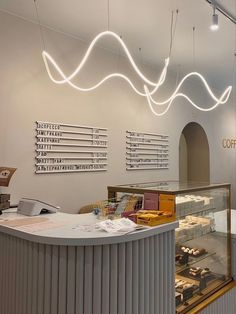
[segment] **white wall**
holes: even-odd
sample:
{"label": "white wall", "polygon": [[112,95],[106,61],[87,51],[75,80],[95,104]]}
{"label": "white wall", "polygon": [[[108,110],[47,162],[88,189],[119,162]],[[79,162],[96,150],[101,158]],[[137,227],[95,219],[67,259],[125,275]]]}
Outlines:
{"label": "white wall", "polygon": [[[64,211],[76,212],[82,205],[95,200],[106,198],[106,189],[107,185],[146,181],[178,179],[178,148],[180,135],[184,127],[188,122],[193,121],[200,123],[206,131],[210,144],[211,166],[211,177],[213,181],[235,182],[235,150],[224,150],[221,145],[222,137],[236,137],[235,118],[235,100],[231,100],[226,106],[219,107],[215,112],[205,114],[192,109],[184,100],[178,99],[167,115],[159,118],[153,116],[148,107],[145,99],[136,95],[125,82],[118,80],[109,81],[102,87],[90,93],[80,93],[67,86],[59,86],[52,83],[48,77],[41,56],[41,45],[38,26],[13,16],[0,12],[0,36],[1,40],[0,61],[1,76],[0,93],[1,100],[0,109],[0,165],[10,166],[18,168],[8,189],[2,187],[1,191],[11,193],[13,201],[17,202],[22,197],[32,197],[37,198],[60,205]],[[109,140],[109,164],[107,172],[97,173],[81,173],[38,175],[34,174],[35,140],[35,120],[99,126],[108,128]],[[170,138],[170,170],[129,172],[125,170],[125,130],[133,130],[168,134]],[[47,30],[44,35],[47,49],[67,73],[73,70],[80,60],[88,45],[58,33]],[[78,82],[85,86],[91,82],[95,82],[106,74],[115,71],[126,72],[129,76],[133,75],[127,60],[97,47]],[[207,100],[203,98],[202,88],[195,83],[188,86],[191,90],[191,94],[195,94],[200,103],[204,104]],[[174,87],[170,83],[161,94],[166,95]],[[150,68],[148,74],[154,79],[158,77]],[[169,75],[167,81],[174,82]]]}

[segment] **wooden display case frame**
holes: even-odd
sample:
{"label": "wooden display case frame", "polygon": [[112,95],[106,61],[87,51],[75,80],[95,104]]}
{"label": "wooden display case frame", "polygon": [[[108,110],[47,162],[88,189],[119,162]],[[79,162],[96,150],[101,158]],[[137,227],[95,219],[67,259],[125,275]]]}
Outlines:
{"label": "wooden display case frame", "polygon": [[[190,186],[185,188],[184,183],[182,188],[169,190],[164,188],[164,185],[178,184],[178,181],[153,181],[155,182],[135,183],[122,185],[112,186],[107,186],[108,194],[108,199],[117,199],[117,194],[119,193],[138,194],[142,195],[145,193],[149,193],[168,194],[177,196],[178,195],[189,193],[193,193],[211,190],[221,189],[223,188],[227,190],[228,194],[226,207],[227,211],[227,249],[228,255],[226,259],[227,261],[227,277],[228,279],[202,296],[200,300],[193,302],[186,307],[176,313],[184,314],[185,313],[190,313],[195,307],[200,306],[203,302],[207,305],[207,299],[212,296],[226,286],[233,280],[232,275],[231,254],[232,256],[231,247],[231,184],[227,183],[218,183],[214,184],[206,183],[200,183],[198,187],[198,183],[185,183]],[[157,185],[157,188],[149,188],[148,185]],[[142,187],[142,185],[146,185],[146,187]],[[162,187],[158,189],[158,185]],[[175,204],[175,212],[176,210],[176,202]]]}

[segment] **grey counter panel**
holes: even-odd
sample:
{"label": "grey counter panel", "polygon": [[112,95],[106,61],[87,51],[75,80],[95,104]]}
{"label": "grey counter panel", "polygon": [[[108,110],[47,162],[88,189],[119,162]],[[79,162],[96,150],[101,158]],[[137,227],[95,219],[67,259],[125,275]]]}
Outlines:
{"label": "grey counter panel", "polygon": [[174,231],[170,230],[160,234],[152,235],[143,239],[112,244],[89,246],[58,246],[35,243],[6,234],[0,232],[0,290],[1,294],[0,313],[9,314],[142,314],[175,314],[174,297],[169,297],[174,295]]}

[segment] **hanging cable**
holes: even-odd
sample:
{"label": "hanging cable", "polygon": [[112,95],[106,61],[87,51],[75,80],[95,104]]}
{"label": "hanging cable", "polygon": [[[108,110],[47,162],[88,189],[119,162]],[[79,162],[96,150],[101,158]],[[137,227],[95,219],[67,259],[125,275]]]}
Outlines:
{"label": "hanging cable", "polygon": [[174,22],[174,12],[173,10],[171,15],[170,32],[170,41],[169,54],[169,58],[170,58],[172,51],[173,43],[175,36],[176,29],[177,25],[178,15],[179,11],[177,8],[176,13],[176,17]]}
{"label": "hanging cable", "polygon": [[195,70],[196,68],[196,61],[195,46],[195,29],[196,29],[194,25],[192,30],[193,30],[192,46],[193,60],[193,66]]}
{"label": "hanging cable", "polygon": [[[176,16],[173,30],[173,37],[172,35],[173,40],[171,41],[174,41],[176,31],[178,18],[179,11],[177,8],[176,12]],[[173,43],[172,44],[173,46]]]}
{"label": "hanging cable", "polygon": [[34,2],[35,9],[37,20],[39,27],[40,33],[41,43],[42,45],[44,51],[45,49],[45,43],[44,39],[42,26],[39,16],[38,8],[37,4],[37,0],[33,0]]}
{"label": "hanging cable", "polygon": [[143,61],[142,50],[140,46],[139,48],[139,55],[140,59],[141,67],[143,67]]}
{"label": "hanging cable", "polygon": [[109,0],[107,0],[107,16],[108,14],[107,19],[107,26],[109,32],[110,29],[110,4]]}
{"label": "hanging cable", "polygon": [[170,29],[170,42],[169,53],[169,57],[170,57],[172,49],[173,35],[173,21],[174,11],[172,11],[171,14],[171,21],[170,26],[171,24]]}

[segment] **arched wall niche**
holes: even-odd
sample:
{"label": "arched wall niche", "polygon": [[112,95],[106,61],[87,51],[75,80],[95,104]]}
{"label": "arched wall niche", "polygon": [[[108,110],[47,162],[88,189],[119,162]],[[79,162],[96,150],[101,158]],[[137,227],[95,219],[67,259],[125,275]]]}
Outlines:
{"label": "arched wall niche", "polygon": [[190,182],[210,182],[210,156],[208,139],[205,131],[201,125],[195,122],[191,122],[186,125],[182,131],[179,142],[179,180],[183,182],[189,181]]}

